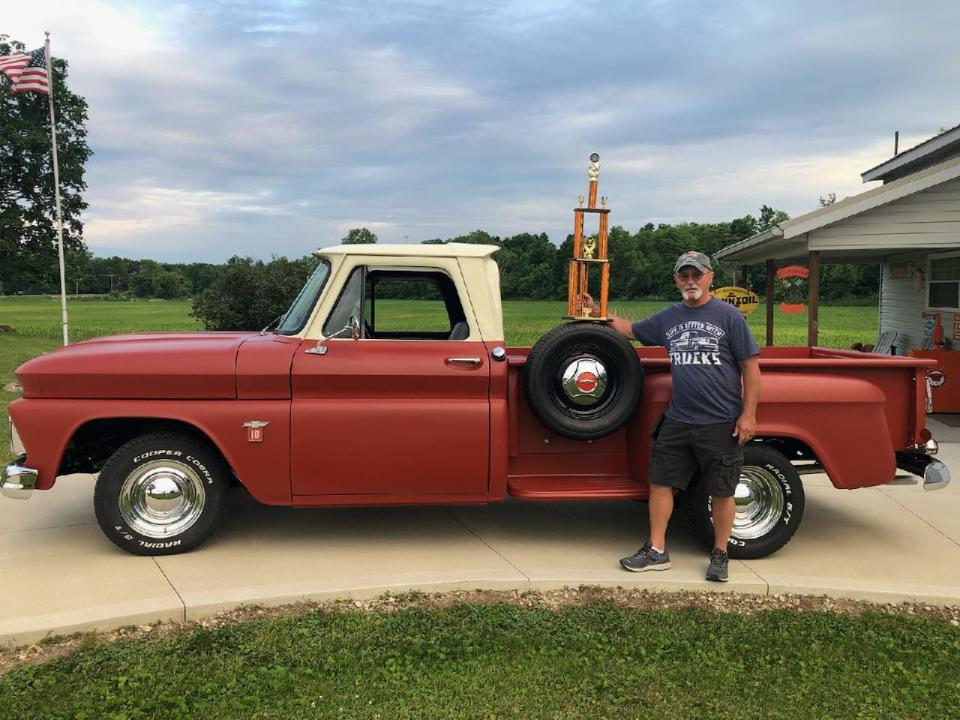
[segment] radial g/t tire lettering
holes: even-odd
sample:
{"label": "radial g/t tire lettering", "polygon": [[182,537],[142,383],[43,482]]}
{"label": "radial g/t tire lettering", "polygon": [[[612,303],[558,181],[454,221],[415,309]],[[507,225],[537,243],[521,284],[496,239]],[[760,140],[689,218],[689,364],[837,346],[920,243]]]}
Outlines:
{"label": "radial g/t tire lettering", "polygon": [[580,440],[597,439],[610,434],[625,424],[632,414],[641,394],[643,381],[642,367],[634,347],[622,336],[606,324],[594,322],[573,322],[555,327],[542,336],[529,353],[522,375],[525,394],[533,412],[547,428],[565,437]]}

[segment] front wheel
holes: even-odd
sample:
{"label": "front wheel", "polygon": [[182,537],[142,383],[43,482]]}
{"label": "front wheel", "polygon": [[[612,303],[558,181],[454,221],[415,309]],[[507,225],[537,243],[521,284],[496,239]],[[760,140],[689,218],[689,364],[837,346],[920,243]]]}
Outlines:
{"label": "front wheel", "polygon": [[[739,481],[735,492],[736,514],[728,546],[729,557],[736,559],[752,559],[764,557],[777,551],[789,542],[799,525],[804,511],[805,497],[799,473],[782,453],[758,443],[750,443],[743,448],[744,459]],[[714,541],[714,528],[712,518],[712,498],[706,490],[706,483],[698,482],[678,498],[680,509],[696,537],[706,545],[712,546]]]}
{"label": "front wheel", "polygon": [[125,444],[113,454],[102,469],[95,487],[94,504],[97,521],[107,537],[119,547],[133,554],[154,556],[181,553],[197,547],[215,530],[223,515],[228,485],[228,472],[220,456],[205,443],[185,435],[159,433],[141,436]]}

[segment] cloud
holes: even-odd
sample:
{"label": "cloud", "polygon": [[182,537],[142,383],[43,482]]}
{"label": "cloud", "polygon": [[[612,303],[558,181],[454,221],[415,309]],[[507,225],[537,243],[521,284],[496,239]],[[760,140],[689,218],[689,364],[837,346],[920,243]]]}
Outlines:
{"label": "cloud", "polygon": [[862,191],[858,173],[890,157],[895,128],[904,148],[960,121],[960,98],[944,90],[954,85],[960,50],[951,31],[960,19],[960,5],[935,1],[920,14],[891,1],[832,3],[794,1],[767,5],[738,0],[722,3],[537,0],[449,3],[438,1],[263,4],[242,0],[189,4],[54,1],[16,5],[3,13],[6,30],[33,48],[50,28],[56,54],[70,60],[70,86],[90,102],[86,239],[95,252],[175,260],[221,260],[234,254],[299,256],[315,247],[338,241],[350,227],[368,226],[385,242],[457,236],[481,227],[496,235],[545,231],[558,242],[571,230],[571,210],[585,189],[585,158],[594,149],[602,155],[601,192],[609,195],[613,222],[634,229],[647,222],[728,220],[769,204],[796,214],[815,208],[819,196],[833,191],[840,197]]}

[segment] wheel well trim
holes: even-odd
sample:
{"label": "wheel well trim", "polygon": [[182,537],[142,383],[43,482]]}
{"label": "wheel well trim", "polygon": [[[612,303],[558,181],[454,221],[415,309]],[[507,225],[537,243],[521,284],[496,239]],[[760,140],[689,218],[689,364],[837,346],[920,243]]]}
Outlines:
{"label": "wheel well trim", "polygon": [[[118,422],[141,423],[145,425],[152,423],[169,423],[172,427],[167,428],[157,427],[148,432],[174,432],[187,430],[196,435],[210,446],[212,450],[218,454],[230,472],[236,474],[226,452],[214,438],[214,435],[206,424],[194,417],[188,420],[170,413],[155,414],[145,413],[110,413],[78,419],[73,425],[60,450],[56,466],[58,470],[57,475],[64,465],[67,451],[71,444],[85,429],[97,423]],[[135,433],[131,438],[132,439],[145,433]],[[56,481],[56,475],[50,484],[51,487]],[[128,440],[121,443],[114,451],[127,442]]]}

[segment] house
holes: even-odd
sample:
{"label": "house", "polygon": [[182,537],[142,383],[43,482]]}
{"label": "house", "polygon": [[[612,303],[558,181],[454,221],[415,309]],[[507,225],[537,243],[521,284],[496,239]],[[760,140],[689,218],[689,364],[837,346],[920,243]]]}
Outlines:
{"label": "house", "polygon": [[940,316],[948,346],[960,350],[960,124],[860,174],[864,182],[882,182],[875,188],[790,220],[724,248],[714,256],[718,260],[733,260],[742,265],[767,264],[767,345],[772,345],[774,272],[779,265],[802,264],[810,270],[808,343],[817,344],[819,273],[820,263],[881,263],[879,333],[897,332],[896,351],[903,355],[910,349],[929,345],[930,328],[935,314]]}

